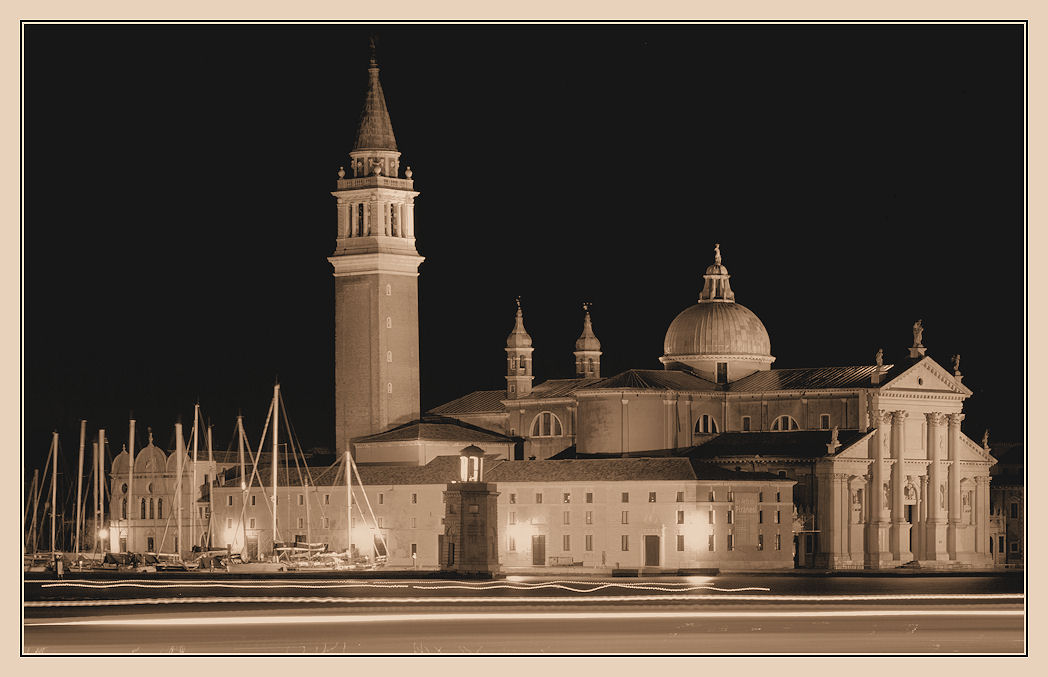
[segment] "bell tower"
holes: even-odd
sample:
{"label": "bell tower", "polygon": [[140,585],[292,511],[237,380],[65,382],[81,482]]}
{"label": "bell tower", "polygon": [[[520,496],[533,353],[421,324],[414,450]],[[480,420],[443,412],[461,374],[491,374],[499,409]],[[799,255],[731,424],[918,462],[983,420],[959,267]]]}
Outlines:
{"label": "bell tower", "polygon": [[516,299],[517,307],[514,327],[507,339],[506,351],[507,355],[507,399],[517,399],[530,394],[533,382],[532,363],[531,357],[533,352],[532,339],[524,327],[520,297]]}
{"label": "bell tower", "polygon": [[348,166],[340,167],[336,186],[337,226],[336,249],[328,259],[333,268],[335,291],[335,392],[336,444],[338,453],[349,449],[351,439],[375,433],[419,417],[418,267],[424,259],[416,251],[413,212],[415,193],[410,166],[400,175],[400,157],[389,116],[372,43],[367,92]]}

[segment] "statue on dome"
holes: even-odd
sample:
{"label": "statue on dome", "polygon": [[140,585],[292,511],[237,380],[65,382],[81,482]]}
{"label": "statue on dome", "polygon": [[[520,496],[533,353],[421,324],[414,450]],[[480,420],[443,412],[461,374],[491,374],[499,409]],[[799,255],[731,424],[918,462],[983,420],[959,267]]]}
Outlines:
{"label": "statue on dome", "polygon": [[714,262],[716,265],[720,265],[722,260],[721,257],[721,253],[719,247],[719,243],[715,243],[715,253]]}
{"label": "statue on dome", "polygon": [[923,333],[923,327],[922,320],[919,320],[914,323],[913,327],[914,345],[913,347],[923,347],[922,339]]}

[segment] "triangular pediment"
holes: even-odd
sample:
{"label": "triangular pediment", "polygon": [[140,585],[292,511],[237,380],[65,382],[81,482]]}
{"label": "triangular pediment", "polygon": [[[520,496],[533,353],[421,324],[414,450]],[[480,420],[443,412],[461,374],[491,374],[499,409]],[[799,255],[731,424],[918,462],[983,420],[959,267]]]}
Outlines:
{"label": "triangular pediment", "polygon": [[881,388],[882,391],[904,391],[947,392],[968,397],[973,393],[951,374],[932,359],[926,356],[895,377]]}
{"label": "triangular pediment", "polygon": [[837,453],[831,457],[835,459],[866,459],[870,457],[868,449],[869,441],[875,431],[871,430],[864,435],[845,447],[838,449]]}
{"label": "triangular pediment", "polygon": [[959,457],[961,461],[969,461],[986,462],[994,464],[998,461],[991,455],[991,453],[962,433]]}

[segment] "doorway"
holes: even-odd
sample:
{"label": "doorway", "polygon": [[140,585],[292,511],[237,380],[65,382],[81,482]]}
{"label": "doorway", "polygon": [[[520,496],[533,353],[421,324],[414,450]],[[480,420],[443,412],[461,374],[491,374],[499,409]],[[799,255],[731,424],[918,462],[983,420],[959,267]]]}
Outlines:
{"label": "doorway", "polygon": [[645,557],[645,566],[660,566],[660,537],[656,535],[644,535]]}
{"label": "doorway", "polygon": [[914,548],[914,532],[913,525],[915,504],[907,504],[905,507],[905,519],[909,526],[908,532],[909,542],[909,551],[913,554]]}
{"label": "doorway", "polygon": [[259,546],[259,541],[258,532],[246,534],[246,552],[248,560],[253,561],[258,560]]}
{"label": "doorway", "polygon": [[532,563],[536,566],[545,566],[545,535],[532,535]]}

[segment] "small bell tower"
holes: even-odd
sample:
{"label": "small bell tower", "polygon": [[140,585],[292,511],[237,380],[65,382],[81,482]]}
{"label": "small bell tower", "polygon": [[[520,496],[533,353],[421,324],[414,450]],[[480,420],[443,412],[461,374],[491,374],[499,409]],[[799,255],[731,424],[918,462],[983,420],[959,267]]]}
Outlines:
{"label": "small bell tower", "polygon": [[507,340],[506,350],[507,354],[507,399],[516,399],[530,394],[533,382],[532,365],[532,340],[524,327],[520,296],[516,298],[517,307],[515,321],[515,325]]}
{"label": "small bell tower", "polygon": [[582,307],[584,311],[583,327],[581,335],[576,341],[574,354],[576,367],[576,378],[600,378],[600,358],[602,354],[600,342],[594,334],[589,310],[590,304],[585,302]]}
{"label": "small bell tower", "polygon": [[499,571],[497,498],[499,494],[496,484],[484,482],[483,472],[483,449],[471,445],[460,451],[460,468],[459,479],[448,484],[444,493],[445,514],[444,519],[444,534],[439,537],[440,561],[441,570],[474,576],[490,577]]}

